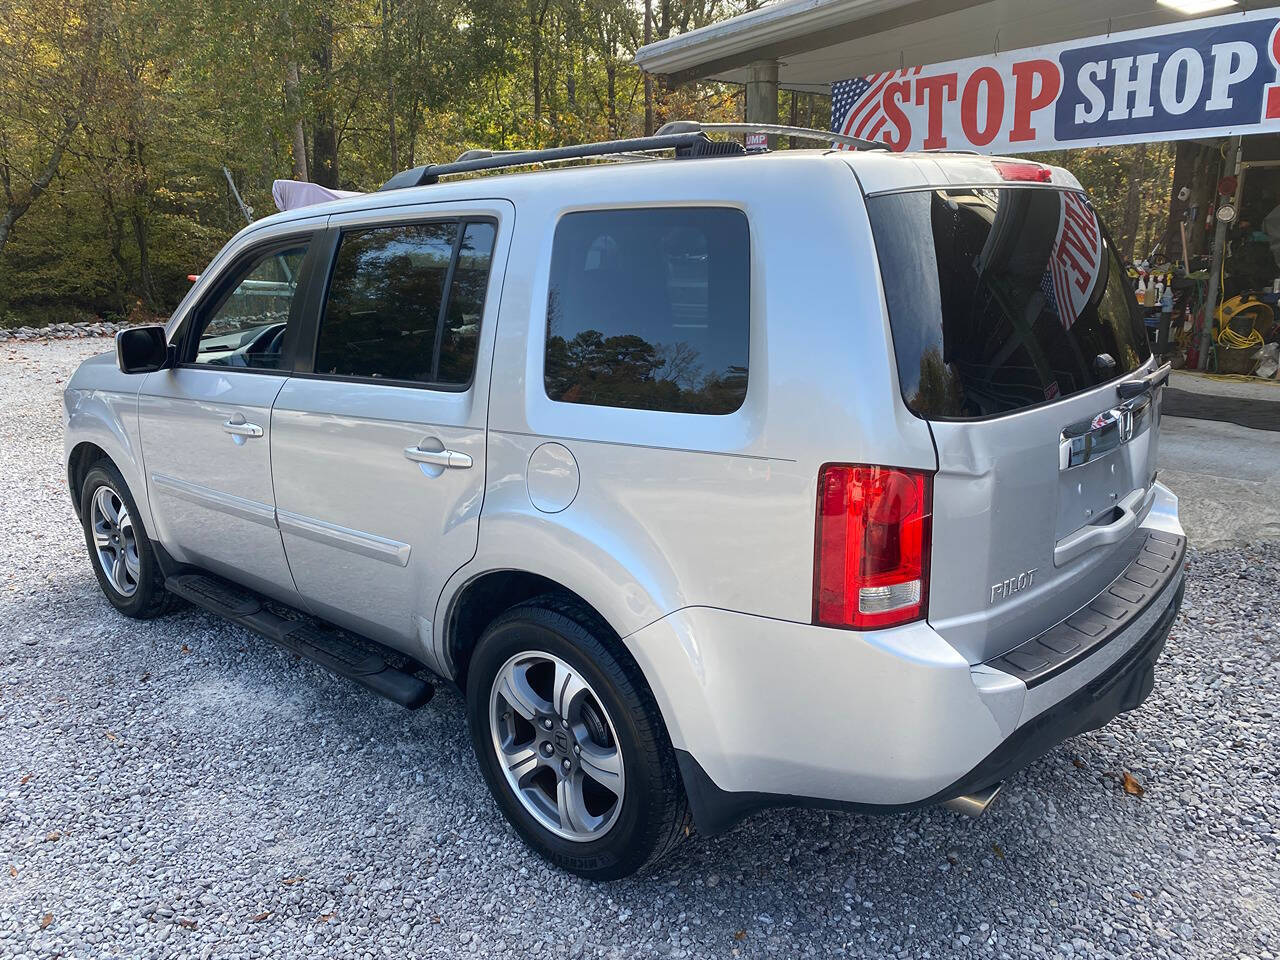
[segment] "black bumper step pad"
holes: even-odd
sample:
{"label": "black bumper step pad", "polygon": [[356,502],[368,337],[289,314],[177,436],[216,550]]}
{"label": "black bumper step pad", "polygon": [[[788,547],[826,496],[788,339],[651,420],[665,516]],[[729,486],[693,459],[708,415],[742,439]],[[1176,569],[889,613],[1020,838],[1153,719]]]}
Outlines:
{"label": "black bumper step pad", "polygon": [[167,577],[165,585],[169,591],[205,609],[262,635],[283,647],[410,709],[416,709],[429,701],[434,693],[433,684],[390,664],[379,654],[353,641],[340,632],[317,624],[298,611],[289,610],[291,616],[281,616],[268,610],[259,595],[214,576],[200,572]]}
{"label": "black bumper step pad", "polygon": [[1044,633],[984,664],[1017,677],[1029,687],[1036,686],[1071,668],[1120,634],[1150,606],[1179,571],[1186,552],[1186,538],[1161,532],[1149,534],[1138,555],[1120,576],[1084,607]]}

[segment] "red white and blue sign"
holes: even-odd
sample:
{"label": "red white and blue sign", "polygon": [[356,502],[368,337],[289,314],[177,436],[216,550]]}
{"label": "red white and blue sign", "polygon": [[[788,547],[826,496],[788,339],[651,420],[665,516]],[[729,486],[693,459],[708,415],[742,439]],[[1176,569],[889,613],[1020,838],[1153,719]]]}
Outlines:
{"label": "red white and blue sign", "polygon": [[1125,32],[853,78],[832,84],[832,131],[887,143],[894,150],[953,149],[1012,154],[1071,147],[1280,132],[1280,7]]}

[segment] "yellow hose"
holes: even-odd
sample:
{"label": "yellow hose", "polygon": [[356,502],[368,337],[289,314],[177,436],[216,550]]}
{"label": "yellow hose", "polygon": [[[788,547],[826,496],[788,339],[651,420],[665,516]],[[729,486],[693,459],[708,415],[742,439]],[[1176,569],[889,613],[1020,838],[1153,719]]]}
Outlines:
{"label": "yellow hose", "polygon": [[1226,348],[1239,350],[1260,346],[1264,343],[1264,338],[1255,328],[1251,328],[1247,336],[1242,336],[1234,331],[1228,324],[1220,330],[1217,339],[1218,344]]}
{"label": "yellow hose", "polygon": [[[1229,349],[1242,350],[1263,345],[1265,339],[1257,329],[1258,321],[1266,321],[1268,317],[1274,317],[1274,313],[1268,305],[1260,301],[1241,295],[1232,298],[1221,305],[1216,312],[1216,324],[1219,329],[1216,339],[1218,345]],[[1238,318],[1247,318],[1251,324],[1247,335],[1241,334],[1232,329],[1230,322]]]}

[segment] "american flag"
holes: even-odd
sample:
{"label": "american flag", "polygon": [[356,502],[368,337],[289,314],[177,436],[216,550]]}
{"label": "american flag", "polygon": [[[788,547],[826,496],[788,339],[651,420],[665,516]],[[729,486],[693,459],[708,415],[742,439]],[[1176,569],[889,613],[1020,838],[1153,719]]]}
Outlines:
{"label": "american flag", "polygon": [[1059,201],[1061,210],[1058,230],[1040,286],[1048,305],[1053,309],[1064,329],[1068,331],[1079,318],[1101,266],[1101,252],[1100,235],[1094,213],[1080,195],[1068,192],[1059,192]]}
{"label": "american flag", "polygon": [[1051,272],[1053,260],[1051,253],[1051,267],[1043,273],[1039,287],[1044,297],[1046,304],[1060,320],[1065,329],[1069,329],[1071,324],[1062,318],[1055,292],[1055,279]]}
{"label": "american flag", "polygon": [[[885,87],[893,80],[918,75],[924,68],[917,66],[832,83],[832,130],[846,135],[874,139],[883,131],[887,118],[884,108]],[[889,140],[887,135],[881,139]]]}

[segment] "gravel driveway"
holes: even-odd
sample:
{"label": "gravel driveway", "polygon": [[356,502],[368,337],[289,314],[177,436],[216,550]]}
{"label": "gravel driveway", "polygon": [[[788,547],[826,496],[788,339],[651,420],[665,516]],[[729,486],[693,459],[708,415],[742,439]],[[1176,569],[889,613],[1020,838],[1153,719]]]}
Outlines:
{"label": "gravel driveway", "polygon": [[[144,625],[117,617],[97,592],[62,479],[59,392],[78,360],[110,345],[100,340],[0,346],[0,525],[0,916],[0,956],[153,957],[680,956],[1009,956],[1276,957],[1280,952],[1280,637],[1274,624],[1280,595],[1280,546],[1192,554],[1193,577],[1154,693],[1143,710],[1068,743],[1012,780],[986,817],[973,822],[941,809],[883,818],[787,810],[758,816],[724,837],[693,840],[649,876],[594,886],[548,868],[527,853],[493,807],[469,753],[460,698],[446,689],[420,712],[407,713],[204,613],[191,611]],[[1126,771],[1146,790],[1140,798],[1120,787]]]}

